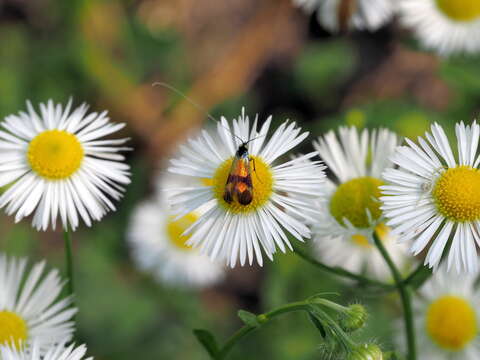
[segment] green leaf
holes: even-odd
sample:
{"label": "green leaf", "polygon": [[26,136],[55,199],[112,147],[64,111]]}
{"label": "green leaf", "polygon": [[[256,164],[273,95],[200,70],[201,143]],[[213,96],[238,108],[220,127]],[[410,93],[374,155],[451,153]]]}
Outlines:
{"label": "green leaf", "polygon": [[312,312],[308,312],[308,315],[311,321],[314,325],[319,331],[323,339],[324,338],[326,337],[326,332],[323,325],[319,320]]}
{"label": "green leaf", "polygon": [[202,329],[194,329],[193,332],[197,339],[204,347],[211,357],[212,359],[216,359],[219,352],[218,344],[217,343],[213,335],[209,331]]}
{"label": "green leaf", "polygon": [[238,313],[239,318],[248,326],[254,327],[258,327],[262,325],[261,324],[258,319],[256,315],[250,312],[243,310],[239,310]]}

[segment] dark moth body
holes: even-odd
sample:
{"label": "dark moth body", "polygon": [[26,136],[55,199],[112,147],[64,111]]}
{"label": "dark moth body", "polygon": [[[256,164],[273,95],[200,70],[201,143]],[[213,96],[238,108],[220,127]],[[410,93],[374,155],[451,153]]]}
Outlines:
{"label": "dark moth body", "polygon": [[229,175],[226,183],[224,195],[223,197],[224,201],[230,204],[234,201],[238,202],[241,205],[249,205],[253,199],[253,188],[250,165],[250,161],[252,161],[249,155],[247,146],[244,142],[238,149],[233,160]]}

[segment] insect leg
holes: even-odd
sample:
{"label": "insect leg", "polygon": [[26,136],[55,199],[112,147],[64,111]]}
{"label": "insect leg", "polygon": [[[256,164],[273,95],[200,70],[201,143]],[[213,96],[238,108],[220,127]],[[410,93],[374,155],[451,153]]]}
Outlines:
{"label": "insect leg", "polygon": [[259,177],[256,171],[255,159],[254,158],[250,156],[249,160],[253,163],[253,168],[256,176],[260,183],[263,183]]}

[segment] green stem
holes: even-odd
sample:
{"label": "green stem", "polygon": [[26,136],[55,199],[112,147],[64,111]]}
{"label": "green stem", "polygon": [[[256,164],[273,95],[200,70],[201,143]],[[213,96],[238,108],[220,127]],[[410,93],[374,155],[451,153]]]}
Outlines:
{"label": "green stem", "polygon": [[[296,302],[284,305],[271,311],[261,315],[258,315],[258,318],[261,318],[262,323],[267,321],[279,315],[286,313],[304,310],[308,310],[310,304],[309,300],[305,301]],[[220,360],[224,359],[237,342],[244,337],[256,329],[257,327],[245,325],[232,335],[226,342],[217,355],[217,359]]]}
{"label": "green stem", "polygon": [[403,281],[404,284],[410,286],[414,289],[416,289],[420,287],[430,278],[432,274],[432,270],[427,267],[422,263],[420,263],[416,269]]}
{"label": "green stem", "polygon": [[416,353],[415,336],[411,300],[410,288],[405,284],[399,271],[395,265],[383,244],[375,232],[374,231],[373,237],[375,244],[389,267],[395,282],[395,284],[400,295],[403,309],[403,313],[407,339],[407,348],[408,346],[407,357],[408,360],[416,360]]}
{"label": "green stem", "polygon": [[65,252],[66,270],[66,274],[68,281],[67,286],[67,290],[68,296],[73,296],[74,292],[74,288],[73,265],[72,243],[70,233],[67,228],[64,232]]}
{"label": "green stem", "polygon": [[295,253],[300,257],[306,261],[312,264],[323,271],[342,277],[357,281],[359,283],[378,287],[383,289],[390,290],[395,289],[395,286],[388,284],[372,279],[366,277],[355,273],[350,272],[342,268],[338,267],[331,267],[324,264],[318,261],[314,258],[306,251],[297,245],[292,244]]}
{"label": "green stem", "polygon": [[229,352],[234,346],[238,341],[256,329],[256,327],[250,326],[245,325],[236,332],[229,338],[220,351],[218,355],[218,360],[224,359]]}

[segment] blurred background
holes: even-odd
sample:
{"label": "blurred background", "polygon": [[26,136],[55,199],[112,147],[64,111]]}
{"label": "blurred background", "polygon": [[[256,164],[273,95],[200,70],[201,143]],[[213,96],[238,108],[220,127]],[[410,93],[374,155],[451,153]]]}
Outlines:
{"label": "blurred background", "polygon": [[[328,130],[346,124],[362,127],[385,126],[411,138],[422,134],[434,120],[452,129],[455,121],[472,121],[480,111],[480,58],[464,57],[442,59],[420,50],[407,33],[394,23],[374,33],[361,32],[332,36],[319,26],[314,15],[309,16],[294,7],[289,0],[126,0],[122,1],[78,0],[0,0],[0,117],[23,110],[26,98],[35,103],[51,99],[64,104],[72,95],[76,106],[85,101],[96,111],[108,109],[112,120],[128,123],[123,135],[130,136],[135,151],[128,155],[134,178],[119,209],[89,229],[83,228],[74,234],[77,288],[77,303],[79,307],[77,340],[88,344],[90,354],[99,360],[156,359],[209,359],[192,334],[193,327],[210,329],[221,343],[242,324],[235,314],[239,308],[259,312],[324,291],[338,292],[342,302],[363,301],[374,312],[367,329],[357,336],[367,340],[375,339],[386,349],[391,348],[394,323],[388,320],[399,312],[394,298],[378,301],[376,294],[347,286],[289,254],[277,256],[263,267],[247,267],[230,270],[225,282],[199,292],[156,284],[152,276],[139,272],[133,265],[125,239],[125,231],[132,208],[152,193],[154,178],[178,143],[206,122],[205,114],[168,89],[151,86],[155,82],[165,82],[179,89],[215,116],[237,117],[243,105],[251,116],[258,112],[261,120],[274,114],[274,127],[289,117],[311,132],[311,140]],[[233,350],[230,359],[319,359],[320,336],[304,314],[291,314],[268,324]],[[13,255],[30,256],[34,261],[46,257],[50,264],[63,269],[63,242],[61,232],[37,233],[26,220],[17,225],[2,213],[0,217],[0,250]],[[305,142],[297,151],[311,151],[310,142]]]}

